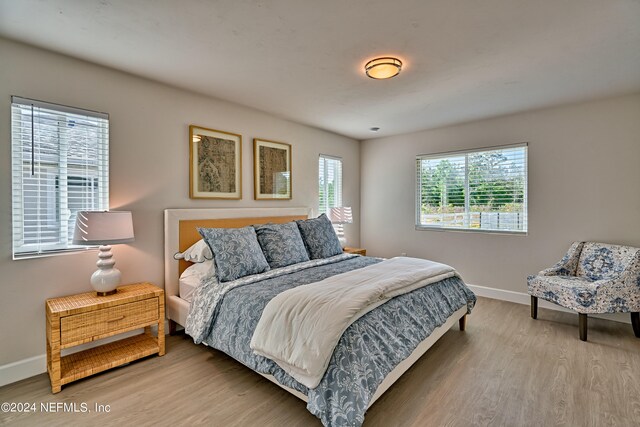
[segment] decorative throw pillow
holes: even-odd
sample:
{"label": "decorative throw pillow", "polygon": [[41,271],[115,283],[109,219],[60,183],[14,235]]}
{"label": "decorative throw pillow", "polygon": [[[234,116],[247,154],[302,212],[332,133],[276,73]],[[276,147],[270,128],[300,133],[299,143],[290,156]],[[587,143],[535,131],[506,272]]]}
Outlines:
{"label": "decorative throw pillow", "polygon": [[325,258],[341,254],[343,251],[334,229],[330,221],[326,215],[322,214],[317,218],[305,220],[296,220],[298,226],[309,255],[310,259],[316,259]]}
{"label": "decorative throw pillow", "polygon": [[256,233],[253,227],[249,226],[241,228],[198,228],[198,232],[200,233],[211,249],[215,261],[217,278],[221,282],[228,282],[249,275],[261,273],[270,269],[269,265],[266,260],[257,239]]}
{"label": "decorative throw pillow", "polygon": [[268,224],[254,225],[257,237],[266,259],[271,268],[278,268],[301,262],[308,261],[309,259],[305,246],[296,223],[292,222],[283,224]]}

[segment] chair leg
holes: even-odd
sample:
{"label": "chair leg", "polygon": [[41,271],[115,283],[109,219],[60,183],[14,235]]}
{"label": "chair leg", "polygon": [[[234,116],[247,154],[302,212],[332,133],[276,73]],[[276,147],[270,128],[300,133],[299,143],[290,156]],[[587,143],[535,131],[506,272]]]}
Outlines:
{"label": "chair leg", "polygon": [[531,316],[533,319],[537,319],[538,305],[538,297],[532,296],[531,297]]}
{"label": "chair leg", "polygon": [[579,313],[579,330],[580,340],[585,341],[587,341],[587,314],[585,314]]}
{"label": "chair leg", "polygon": [[631,321],[634,333],[637,338],[640,338],[640,312],[631,312]]}

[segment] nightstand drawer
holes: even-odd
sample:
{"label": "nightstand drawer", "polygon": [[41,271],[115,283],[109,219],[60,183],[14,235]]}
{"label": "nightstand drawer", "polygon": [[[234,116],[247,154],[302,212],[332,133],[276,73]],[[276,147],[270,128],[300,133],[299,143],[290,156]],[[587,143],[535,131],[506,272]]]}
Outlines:
{"label": "nightstand drawer", "polygon": [[158,321],[158,298],[151,298],[124,304],[112,307],[60,318],[61,336],[61,346],[64,347],[78,344],[129,330],[135,329]]}

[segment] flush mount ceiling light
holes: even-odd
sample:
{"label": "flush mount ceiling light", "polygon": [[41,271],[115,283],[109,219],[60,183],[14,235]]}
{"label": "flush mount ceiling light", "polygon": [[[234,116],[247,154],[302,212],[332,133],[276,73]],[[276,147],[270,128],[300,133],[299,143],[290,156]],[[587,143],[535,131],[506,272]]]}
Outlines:
{"label": "flush mount ceiling light", "polygon": [[370,60],[365,66],[365,71],[368,77],[375,79],[387,79],[395,76],[399,74],[402,67],[402,63],[399,59],[391,57],[381,57]]}

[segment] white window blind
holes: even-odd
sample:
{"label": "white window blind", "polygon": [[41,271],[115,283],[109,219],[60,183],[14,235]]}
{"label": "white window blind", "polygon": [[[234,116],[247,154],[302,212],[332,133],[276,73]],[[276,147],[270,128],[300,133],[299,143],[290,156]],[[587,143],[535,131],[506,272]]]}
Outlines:
{"label": "white window blind", "polygon": [[528,224],[527,211],[527,144],[515,145],[466,151],[417,156],[417,176],[416,227],[424,229],[445,229],[516,233],[526,233]]}
{"label": "white window blind", "polygon": [[13,253],[14,259],[87,248],[71,245],[77,210],[108,210],[108,159],[109,123],[107,114],[78,109],[14,96],[12,100],[11,114],[12,156],[12,183]]}
{"label": "white window blind", "polygon": [[342,159],[324,155],[320,155],[319,160],[319,214],[328,213],[330,208],[342,206]]}

